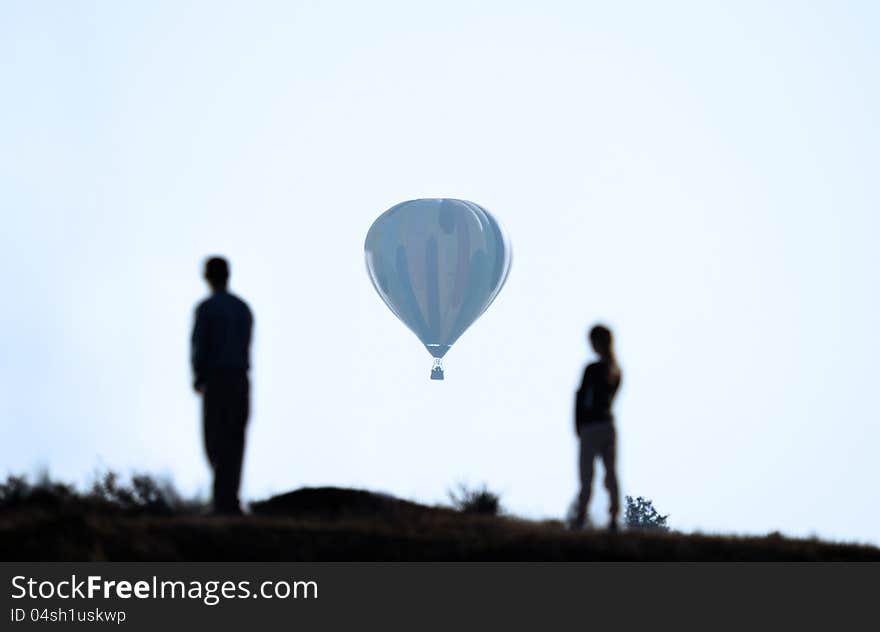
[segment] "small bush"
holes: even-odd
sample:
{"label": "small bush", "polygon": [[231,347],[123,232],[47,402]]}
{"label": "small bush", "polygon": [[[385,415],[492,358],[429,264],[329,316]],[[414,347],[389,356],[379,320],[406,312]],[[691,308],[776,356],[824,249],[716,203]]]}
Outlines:
{"label": "small bush", "polygon": [[652,501],[640,496],[634,500],[631,496],[625,496],[626,503],[625,522],[627,528],[632,529],[650,529],[668,531],[667,521],[668,515],[661,515],[653,506]]}
{"label": "small bush", "polygon": [[471,489],[467,488],[464,484],[459,484],[457,491],[453,490],[449,492],[449,495],[454,507],[463,513],[490,515],[497,515],[501,512],[500,497],[498,494],[492,492],[487,488],[486,484],[482,484],[479,488]]}
{"label": "small bush", "polygon": [[31,486],[24,477],[9,475],[6,481],[0,484],[0,505],[5,506],[9,506],[17,504],[26,499],[30,495]]}
{"label": "small bush", "polygon": [[136,513],[160,515],[204,513],[208,504],[200,498],[185,499],[177,492],[170,480],[153,478],[150,474],[134,473],[128,482],[121,482],[120,476],[116,472],[108,471],[97,475],[89,490],[84,493],[77,490],[74,486],[56,481],[52,481],[47,472],[38,472],[33,483],[24,476],[8,476],[5,482],[0,482],[0,509],[14,508],[26,504],[59,505],[72,503]]}
{"label": "small bush", "polygon": [[51,480],[46,472],[39,472],[34,483],[29,482],[26,477],[9,475],[5,482],[0,483],[0,507],[5,508],[15,507],[25,503],[34,502],[45,502],[56,503],[76,497],[76,492],[72,486]]}
{"label": "small bush", "polygon": [[156,479],[150,475],[142,473],[133,474],[128,485],[120,484],[118,474],[108,471],[98,476],[92,485],[90,496],[95,499],[118,506],[127,510],[133,510],[156,514],[190,513],[192,508],[200,504],[196,501],[184,501],[169,480]]}

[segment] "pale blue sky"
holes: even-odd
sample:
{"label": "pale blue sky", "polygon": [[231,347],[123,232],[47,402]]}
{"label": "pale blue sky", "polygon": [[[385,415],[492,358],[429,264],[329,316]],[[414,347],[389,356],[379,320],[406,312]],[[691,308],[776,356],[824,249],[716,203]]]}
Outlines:
{"label": "pale blue sky", "polygon": [[[382,490],[424,502],[442,502],[455,482],[488,483],[512,512],[530,517],[562,516],[576,490],[571,402],[587,353],[583,331],[597,319],[614,327],[625,377],[618,404],[622,492],[650,497],[677,529],[754,533],[770,531],[879,542],[878,449],[878,221],[880,5],[869,2],[4,2],[0,3],[0,271],[5,297],[0,316],[0,468],[17,473],[45,465],[58,477],[85,482],[96,466],[171,474],[185,491],[207,490],[208,478],[186,357],[193,306],[206,292],[198,275],[204,255],[223,252],[233,261],[232,288],[249,301],[256,315],[253,416],[245,468],[245,497],[254,498],[304,485],[340,485]],[[470,199],[492,211],[507,228],[515,250],[512,272],[499,298],[446,356],[446,382],[429,382],[430,356],[376,296],[364,270],[363,239],[374,218],[401,200],[434,195]],[[593,512],[604,516],[605,495],[597,494]]]}

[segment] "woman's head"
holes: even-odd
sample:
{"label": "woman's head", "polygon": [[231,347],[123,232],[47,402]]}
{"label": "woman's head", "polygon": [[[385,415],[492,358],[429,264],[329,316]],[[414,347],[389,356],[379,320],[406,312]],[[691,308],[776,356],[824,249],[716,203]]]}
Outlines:
{"label": "woman's head", "polygon": [[614,355],[613,348],[613,339],[611,330],[607,327],[600,324],[593,326],[589,333],[589,338],[591,345],[596,353],[603,359],[613,359]]}

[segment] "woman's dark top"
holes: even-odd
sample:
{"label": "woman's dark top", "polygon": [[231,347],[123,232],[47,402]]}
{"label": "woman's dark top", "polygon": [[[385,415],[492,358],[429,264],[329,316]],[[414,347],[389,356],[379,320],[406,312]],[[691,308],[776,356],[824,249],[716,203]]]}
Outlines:
{"label": "woman's dark top", "polygon": [[582,425],[615,421],[611,409],[612,403],[621,383],[621,374],[619,370],[613,372],[608,362],[600,361],[588,365],[584,372],[581,385],[576,394],[575,409],[575,429],[578,434]]}

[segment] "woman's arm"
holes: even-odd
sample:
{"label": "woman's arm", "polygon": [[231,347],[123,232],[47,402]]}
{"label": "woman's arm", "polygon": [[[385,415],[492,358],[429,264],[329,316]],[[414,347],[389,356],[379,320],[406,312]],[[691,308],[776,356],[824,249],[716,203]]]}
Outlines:
{"label": "woman's arm", "polygon": [[579,436],[584,414],[592,405],[593,397],[593,387],[589,366],[584,371],[581,384],[575,395],[575,409],[574,413],[575,427],[575,434]]}

